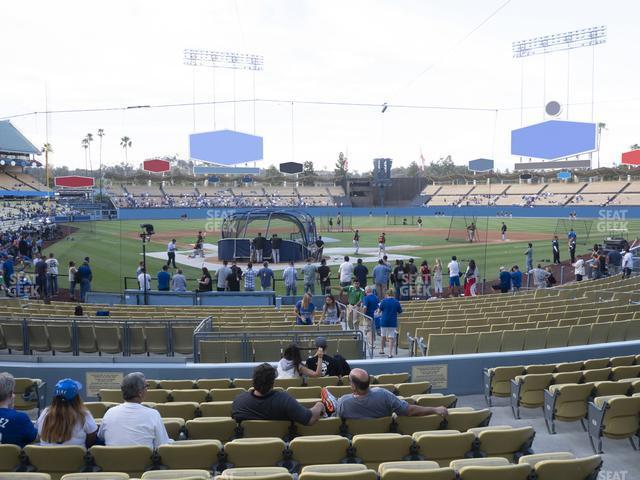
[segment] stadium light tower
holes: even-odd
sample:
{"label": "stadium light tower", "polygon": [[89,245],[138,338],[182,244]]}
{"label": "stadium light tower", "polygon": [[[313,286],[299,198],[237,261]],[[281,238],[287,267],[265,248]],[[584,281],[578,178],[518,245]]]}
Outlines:
{"label": "stadium light tower", "polygon": [[512,48],[513,58],[522,60],[521,79],[521,127],[523,123],[524,79],[524,59],[530,56],[543,55],[544,59],[543,75],[544,79],[544,87],[543,100],[546,105],[546,55],[553,52],[567,51],[567,93],[566,108],[567,120],[569,116],[570,70],[570,52],[574,49],[588,47],[592,47],[591,106],[591,121],[593,121],[594,111],[595,52],[595,46],[606,43],[607,35],[607,26],[596,26],[588,28],[512,42]]}
{"label": "stadium light tower", "polygon": [[213,76],[213,115],[214,131],[216,128],[216,113],[215,72],[216,68],[233,69],[233,92],[234,130],[236,127],[236,91],[235,70],[248,70],[253,72],[253,111],[254,135],[255,133],[255,114],[256,110],[255,99],[255,72],[264,70],[264,57],[260,55],[250,54],[243,54],[232,52],[226,52],[198,49],[184,49],[183,61],[184,65],[193,67],[193,127],[195,132],[195,67],[203,66],[212,68]]}

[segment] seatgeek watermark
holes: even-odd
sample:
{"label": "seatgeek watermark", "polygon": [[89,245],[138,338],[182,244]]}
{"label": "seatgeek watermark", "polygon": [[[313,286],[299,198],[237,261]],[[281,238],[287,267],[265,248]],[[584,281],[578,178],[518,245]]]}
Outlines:
{"label": "seatgeek watermark", "polygon": [[628,471],[624,470],[614,471],[616,470],[601,470],[597,476],[597,480],[627,480]]}
{"label": "seatgeek watermark", "polygon": [[628,222],[627,217],[628,209],[601,209],[598,213],[598,219],[596,222],[597,231],[601,233],[613,233],[617,234],[628,233]]}
{"label": "seatgeek watermark", "polygon": [[207,212],[207,219],[205,223],[204,230],[209,233],[221,231],[223,226],[224,222],[228,216],[233,215],[234,211],[213,209],[209,209]]}

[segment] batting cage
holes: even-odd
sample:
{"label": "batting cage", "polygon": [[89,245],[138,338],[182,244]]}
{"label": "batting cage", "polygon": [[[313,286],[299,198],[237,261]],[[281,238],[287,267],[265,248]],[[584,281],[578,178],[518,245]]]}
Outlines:
{"label": "batting cage", "polygon": [[417,216],[408,216],[386,215],[385,217],[386,225],[393,226],[418,226],[418,219],[423,217]]}
{"label": "batting cage", "polygon": [[480,231],[478,225],[477,216],[452,216],[446,240],[450,242],[459,243],[465,242],[469,243],[480,242]]}

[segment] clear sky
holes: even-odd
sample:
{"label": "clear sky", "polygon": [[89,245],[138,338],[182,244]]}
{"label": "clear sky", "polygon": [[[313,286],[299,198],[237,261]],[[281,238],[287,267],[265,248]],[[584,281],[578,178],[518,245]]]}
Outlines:
{"label": "clear sky", "polygon": [[[637,34],[640,3],[634,0],[512,0],[471,35],[472,31],[507,0],[243,0],[173,1],[119,0],[111,1],[0,1],[1,31],[0,117],[37,111],[175,104],[212,101],[214,93],[212,69],[183,66],[183,49],[198,48],[264,55],[264,71],[255,73],[255,98],[271,101],[250,102],[220,104],[215,108],[216,128],[232,128],[265,137],[265,165],[288,161],[313,161],[317,169],[332,168],[339,151],[348,151],[350,169],[371,170],[373,157],[390,156],[397,165],[407,165],[422,153],[428,161],[450,154],[459,165],[478,157],[495,158],[498,169],[513,168],[514,158],[509,154],[510,129],[544,120],[543,102],[555,99],[565,106],[562,118],[591,122],[592,62],[595,58],[593,121],[606,123],[601,149],[601,165],[618,164],[621,153],[640,140],[640,66],[637,61],[640,42]],[[86,133],[105,129],[103,162],[114,165],[124,159],[118,140],[125,134],[133,140],[128,159],[134,164],[156,155],[188,156],[188,133],[214,130],[212,106],[182,107],[79,113],[22,116],[11,120],[39,147],[47,140],[54,146],[53,163],[81,167],[85,164],[81,140]],[[512,58],[511,41],[599,25],[609,27],[606,45],[528,58],[524,62]],[[236,100],[253,100],[253,72],[215,70],[215,99],[227,101]],[[384,104],[484,108],[490,111],[390,108],[382,115],[380,105]],[[299,101],[366,103],[374,106],[309,105]],[[97,162],[97,140],[92,146],[94,167]],[[525,109],[521,116],[521,79]]]}

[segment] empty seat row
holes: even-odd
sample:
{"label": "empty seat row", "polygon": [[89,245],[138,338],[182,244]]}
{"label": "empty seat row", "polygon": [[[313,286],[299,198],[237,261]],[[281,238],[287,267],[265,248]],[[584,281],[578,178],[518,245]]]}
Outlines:
{"label": "empty seat row", "polygon": [[44,446],[28,445],[23,450],[13,445],[0,445],[0,472],[19,469],[40,471],[56,475],[83,471],[112,471],[115,464],[118,470],[133,476],[140,476],[147,469],[201,469],[214,472],[236,467],[255,467],[282,466],[292,473],[310,465],[348,463],[357,463],[376,470],[381,463],[410,459],[416,461],[431,460],[442,466],[448,466],[452,460],[468,457],[500,457],[506,462],[517,462],[521,456],[533,453],[531,447],[535,433],[532,427],[513,428],[499,427],[463,433],[456,431],[424,432],[408,435],[393,433],[356,435],[351,439],[335,435],[295,438],[289,442],[273,437],[235,439],[224,444],[215,440],[181,441],[159,446],[155,452],[144,446],[94,446],[87,451],[81,446]]}
{"label": "empty seat row", "polygon": [[635,340],[640,339],[640,319],[614,322],[544,328],[530,328],[519,330],[508,329],[514,325],[507,325],[500,331],[493,331],[470,333],[451,333],[425,332],[429,329],[417,329],[415,334],[421,338],[426,338],[426,355],[474,354],[474,353],[518,351],[551,348],[560,348],[568,346]]}

